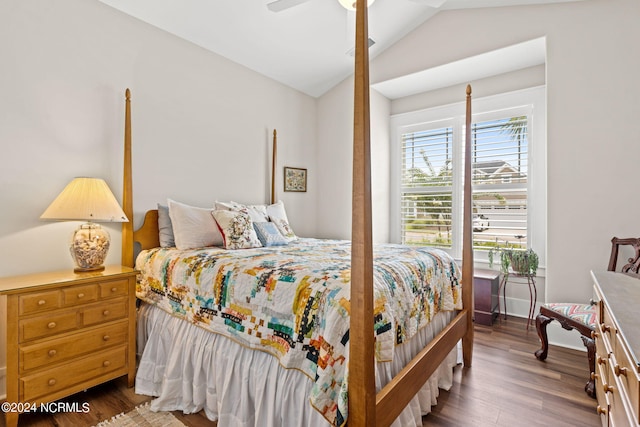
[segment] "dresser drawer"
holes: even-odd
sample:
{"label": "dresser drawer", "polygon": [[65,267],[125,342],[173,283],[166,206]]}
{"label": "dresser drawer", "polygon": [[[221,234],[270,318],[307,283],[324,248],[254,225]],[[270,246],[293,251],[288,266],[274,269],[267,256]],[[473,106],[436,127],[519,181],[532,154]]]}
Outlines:
{"label": "dresser drawer", "polygon": [[98,297],[98,287],[94,284],[90,284],[92,285],[76,286],[62,289],[63,299],[63,304],[65,307],[88,303],[92,302],[97,301]]}
{"label": "dresser drawer", "polygon": [[126,279],[119,279],[121,280],[116,280],[105,282],[99,284],[100,292],[100,297],[101,299],[128,295],[128,291],[129,281]]}
{"label": "dresser drawer", "polygon": [[603,385],[607,383],[606,379],[608,376],[607,370],[605,366],[600,364],[596,364],[595,381],[595,390],[598,404],[596,410],[600,417],[602,426],[609,426],[611,403],[611,398],[610,393],[606,393]]}
{"label": "dresser drawer", "polygon": [[60,313],[52,313],[46,316],[24,319],[19,321],[19,334],[20,332],[19,342],[23,342],[37,338],[45,337],[76,329],[78,326],[78,314],[74,311],[67,311]]}
{"label": "dresser drawer", "polygon": [[[32,401],[42,396],[49,395],[53,395],[65,389],[84,382],[98,378],[113,371],[122,370],[126,365],[127,358],[126,355],[127,346],[121,346],[96,355],[90,356],[59,367],[36,374],[23,377],[20,381],[20,394],[22,401]],[[94,386],[97,382],[90,384]]]}
{"label": "dresser drawer", "polygon": [[55,290],[51,291],[32,293],[19,296],[19,314],[22,315],[33,314],[53,309],[59,308],[61,305],[60,291]]}
{"label": "dresser drawer", "polygon": [[119,299],[88,307],[83,310],[83,325],[87,326],[123,318],[128,314],[128,298],[124,297]]}
{"label": "dresser drawer", "polygon": [[611,391],[607,393],[610,399],[610,425],[617,426],[630,426],[637,425],[637,422],[631,421],[632,413],[629,407],[629,397],[623,384],[621,383],[620,378],[615,375],[612,367],[616,365],[617,362],[613,356],[609,373],[610,381],[608,385]]}
{"label": "dresser drawer", "polygon": [[114,346],[126,343],[128,330],[128,321],[122,321],[115,324],[103,327],[94,328],[87,331],[81,332],[58,339],[54,339],[39,343],[20,347],[20,373],[45,366],[55,364],[85,354],[96,352],[108,347]]}
{"label": "dresser drawer", "polygon": [[604,340],[610,343],[609,351],[615,351],[615,343],[617,331],[617,328],[615,324],[608,308],[606,305],[602,304],[603,305],[602,312],[602,316],[599,321],[599,328],[602,334]]}
{"label": "dresser drawer", "polygon": [[629,401],[629,405],[636,423],[640,423],[640,379],[635,366],[632,362],[632,359],[627,350],[623,340],[618,335],[617,341],[615,346],[616,350],[612,359],[613,363],[611,367],[611,371],[615,377],[619,380],[620,384],[625,391]]}

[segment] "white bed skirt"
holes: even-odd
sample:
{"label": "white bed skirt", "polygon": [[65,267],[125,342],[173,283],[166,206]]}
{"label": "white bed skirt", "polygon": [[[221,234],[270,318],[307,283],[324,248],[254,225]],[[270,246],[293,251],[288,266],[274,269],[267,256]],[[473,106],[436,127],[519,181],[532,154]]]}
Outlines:
{"label": "white bed skirt", "polygon": [[[275,427],[288,426],[311,427],[326,427],[330,424],[309,404],[309,392],[313,383],[306,375],[296,370],[283,368],[276,358],[267,353],[248,349],[222,336],[215,334],[175,317],[156,307],[143,302],[138,312],[137,341],[140,359],[135,386],[135,393],[158,397],[150,403],[153,411],[167,411],[180,410],[187,414],[198,412],[203,409],[210,420],[218,422],[218,427]],[[454,349],[392,425],[396,427],[422,426],[422,415],[427,414],[436,403],[439,388],[449,390],[452,384],[453,368],[457,361],[457,349]],[[396,347],[394,362],[376,363],[376,384],[379,389],[385,384],[454,317],[455,313],[444,312],[438,314],[433,321],[408,343]]]}

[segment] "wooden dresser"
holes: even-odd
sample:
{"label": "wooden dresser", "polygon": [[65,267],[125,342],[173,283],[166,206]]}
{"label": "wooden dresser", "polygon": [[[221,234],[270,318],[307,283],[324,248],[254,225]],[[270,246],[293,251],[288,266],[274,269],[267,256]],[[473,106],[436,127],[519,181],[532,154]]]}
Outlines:
{"label": "wooden dresser", "polygon": [[37,404],[50,402],[123,375],[127,375],[129,387],[133,386],[135,375],[135,295],[136,271],[128,267],[108,266],[101,272],[75,273],[71,270],[12,277],[0,278],[0,295],[7,295],[7,403],[18,404],[5,413],[8,427],[17,426],[19,408],[25,408],[24,404]]}
{"label": "wooden dresser", "polygon": [[597,410],[600,415],[603,426],[640,426],[640,365],[638,357],[640,353],[640,279],[623,274],[605,271],[593,273],[595,295],[599,305],[598,320],[594,334],[596,346],[596,366],[594,376],[598,403]]}

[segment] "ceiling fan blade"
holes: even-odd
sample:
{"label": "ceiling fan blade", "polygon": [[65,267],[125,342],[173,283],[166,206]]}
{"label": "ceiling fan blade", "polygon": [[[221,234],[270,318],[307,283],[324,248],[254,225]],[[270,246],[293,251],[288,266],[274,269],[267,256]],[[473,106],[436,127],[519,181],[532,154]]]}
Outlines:
{"label": "ceiling fan blade", "polygon": [[438,8],[442,6],[446,1],[447,0],[412,0],[413,2],[427,6],[434,8]]}
{"label": "ceiling fan blade", "polygon": [[278,12],[298,5],[304,3],[309,0],[277,0],[267,4],[268,9],[273,12]]}

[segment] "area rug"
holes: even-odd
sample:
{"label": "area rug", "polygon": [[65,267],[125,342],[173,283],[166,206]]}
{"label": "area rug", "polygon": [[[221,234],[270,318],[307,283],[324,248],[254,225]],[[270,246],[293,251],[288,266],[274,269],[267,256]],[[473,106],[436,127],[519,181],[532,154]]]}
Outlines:
{"label": "area rug", "polygon": [[169,412],[154,412],[150,410],[148,402],[135,408],[130,412],[118,414],[109,420],[102,421],[94,427],[135,427],[139,426],[148,427],[183,427],[184,425]]}

